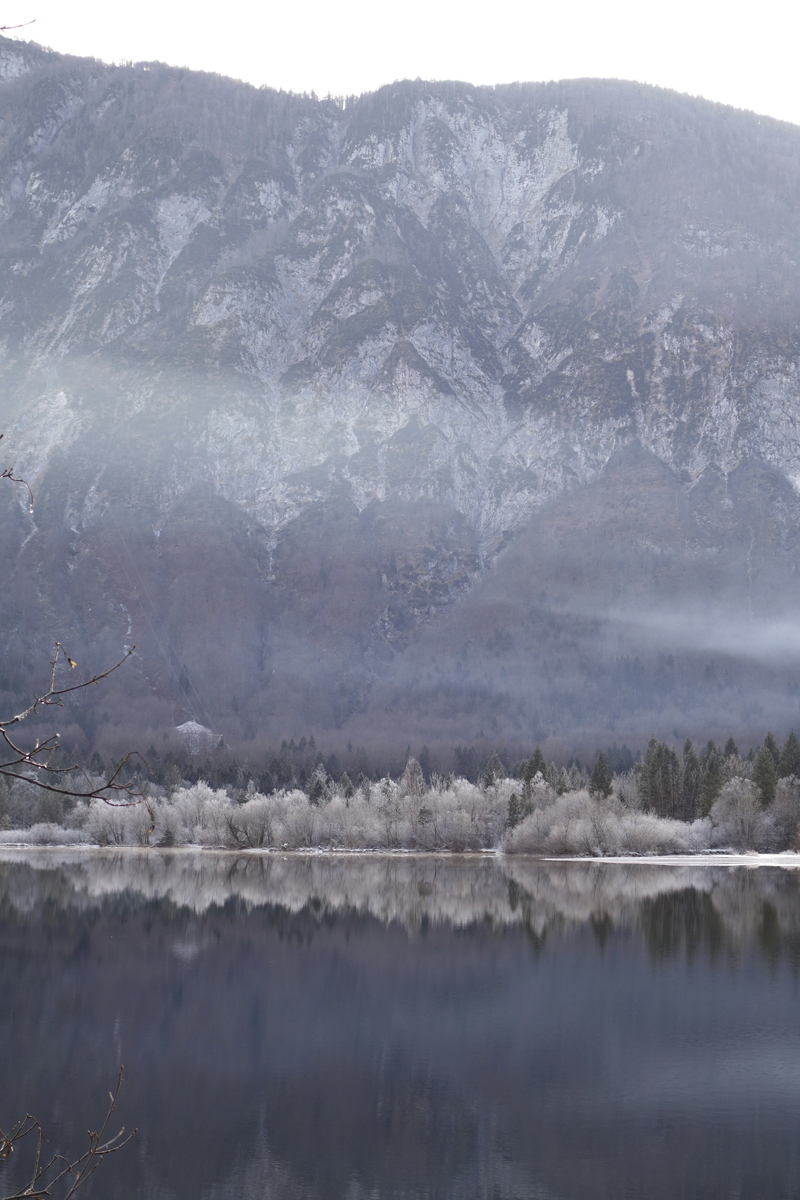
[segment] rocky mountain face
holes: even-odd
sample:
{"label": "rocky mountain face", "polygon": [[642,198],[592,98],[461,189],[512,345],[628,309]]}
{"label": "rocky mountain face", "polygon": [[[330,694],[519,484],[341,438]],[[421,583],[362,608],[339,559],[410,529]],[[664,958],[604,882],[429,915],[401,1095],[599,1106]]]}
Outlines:
{"label": "rocky mountain face", "polygon": [[800,640],[797,635],[800,502],[800,129],[641,85],[591,81],[488,88],[405,82],[347,101],[288,95],[153,63],[111,67],[0,39],[0,417],[6,459],[32,486],[36,504],[11,488],[1,497],[0,698],[10,706],[41,677],[54,636],[93,670],[135,641],[137,665],[63,718],[84,748],[112,729],[161,729],[191,718],[252,747],[309,732],[360,743],[447,743],[589,738],[789,727],[799,716]]}

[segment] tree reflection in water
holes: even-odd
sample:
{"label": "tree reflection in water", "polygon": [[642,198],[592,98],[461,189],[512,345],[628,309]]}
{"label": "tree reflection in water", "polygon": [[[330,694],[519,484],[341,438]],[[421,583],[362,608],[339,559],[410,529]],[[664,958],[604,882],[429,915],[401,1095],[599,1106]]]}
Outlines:
{"label": "tree reflection in water", "polygon": [[0,862],[1,1125],[19,1107],[34,1109],[63,1146],[81,1139],[81,1122],[121,1054],[127,1066],[123,1121],[141,1126],[141,1147],[103,1179],[104,1195],[148,1197],[560,1197],[797,1195],[800,1025],[797,1002],[800,875],[791,870],[431,857],[296,857],[3,850]]}

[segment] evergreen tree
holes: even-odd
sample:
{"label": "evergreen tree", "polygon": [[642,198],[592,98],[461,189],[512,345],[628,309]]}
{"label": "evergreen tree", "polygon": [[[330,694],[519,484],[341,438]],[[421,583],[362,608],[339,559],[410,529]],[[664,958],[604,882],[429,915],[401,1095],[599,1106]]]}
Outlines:
{"label": "evergreen tree", "polygon": [[524,776],[525,782],[531,782],[537,773],[541,773],[544,778],[546,776],[547,768],[546,762],[543,753],[537,744],[533,754],[526,765]]}
{"label": "evergreen tree", "polygon": [[765,740],[755,757],[753,769],[753,780],[760,792],[762,807],[766,808],[773,802],[775,795],[778,778],[778,774],[772,751]]}
{"label": "evergreen tree", "polygon": [[98,750],[95,750],[92,755],[89,765],[89,771],[96,775],[101,775],[106,771],[105,763]]}
{"label": "evergreen tree", "polygon": [[493,751],[484,768],[482,779],[484,787],[489,787],[505,777],[505,770],[501,760],[497,752]]}
{"label": "evergreen tree", "polygon": [[607,760],[604,752],[600,750],[597,756],[590,778],[589,789],[591,794],[595,797],[599,796],[608,797],[612,792],[612,782]]}
{"label": "evergreen tree", "polygon": [[779,776],[783,778],[794,776],[800,778],[800,742],[794,730],[791,730],[781,751],[779,766]]}
{"label": "evergreen tree", "polygon": [[541,773],[542,777],[545,777],[547,768],[543,753],[537,744],[533,755],[524,765],[522,776],[523,776],[523,800],[526,807],[529,805],[531,797],[531,789],[532,783],[537,774]]}
{"label": "evergreen tree", "polygon": [[693,821],[699,814],[701,802],[702,772],[700,761],[695,751],[691,740],[687,738],[683,750],[682,773],[682,815],[684,820]]}
{"label": "evergreen tree", "polygon": [[524,814],[524,810],[522,802],[516,792],[512,792],[508,803],[507,818],[507,826],[512,829],[518,825],[523,818]]}
{"label": "evergreen tree", "polygon": [[611,747],[607,747],[605,753],[612,775],[625,773],[632,769],[634,765],[634,756],[625,743],[620,749],[615,741]]}
{"label": "evergreen tree", "polygon": [[720,757],[713,742],[709,741],[704,756],[703,772],[701,790],[701,807],[703,816],[707,816],[714,802],[722,790],[723,780]]}
{"label": "evergreen tree", "polygon": [[348,800],[353,797],[355,790],[348,774],[344,772],[339,781],[339,786],[344,796]]}
{"label": "evergreen tree", "polygon": [[310,804],[317,806],[321,805],[325,799],[325,792],[326,778],[324,768],[317,768],[312,775],[307,792]]}
{"label": "evergreen tree", "polygon": [[331,753],[328,758],[324,763],[327,776],[334,779],[341,774],[340,770],[338,758],[335,753]]}
{"label": "evergreen tree", "polygon": [[682,809],[681,782],[681,764],[675,751],[665,743],[659,743],[654,737],[650,739],[640,773],[640,793],[644,807],[656,812],[660,816],[677,817]]}
{"label": "evergreen tree", "polygon": [[663,814],[674,819],[679,819],[682,813],[682,778],[681,761],[673,748],[665,743],[663,747],[662,768],[662,776],[664,784],[664,801]]}
{"label": "evergreen tree", "polygon": [[647,810],[655,808],[659,798],[658,775],[659,745],[654,735],[650,740],[639,770],[640,795],[643,808]]}
{"label": "evergreen tree", "polygon": [[769,730],[762,745],[768,750],[772,757],[775,768],[778,769],[780,761],[780,749],[772,732]]}
{"label": "evergreen tree", "polygon": [[729,736],[724,748],[723,753],[723,758],[738,757],[739,753],[737,744],[733,736]]}

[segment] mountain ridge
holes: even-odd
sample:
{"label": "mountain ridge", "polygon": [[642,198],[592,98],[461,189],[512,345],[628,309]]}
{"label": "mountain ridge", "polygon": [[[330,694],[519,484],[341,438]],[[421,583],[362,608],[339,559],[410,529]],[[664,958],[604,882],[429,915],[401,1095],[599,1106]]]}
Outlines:
{"label": "mountain ridge", "polygon": [[[127,716],[153,729],[188,715],[245,741],[312,728],[405,739],[395,717],[409,679],[427,675],[437,640],[455,645],[461,626],[482,623],[479,597],[512,576],[515,603],[468,671],[455,656],[432,687],[460,697],[430,730],[430,739],[455,737],[465,703],[495,738],[606,728],[609,718],[602,697],[577,705],[558,699],[552,633],[525,645],[529,676],[549,675],[547,688],[528,680],[513,651],[495,653],[530,620],[528,593],[561,596],[565,562],[587,562],[580,523],[563,523],[569,496],[608,486],[626,495],[615,454],[640,445],[624,568],[655,617],[653,581],[667,555],[683,585],[671,597],[677,613],[703,599],[711,621],[744,630],[725,696],[697,683],[697,643],[719,665],[719,639],[671,635],[686,671],[678,688],[645,701],[618,681],[617,727],[632,733],[679,718],[694,691],[699,723],[732,722],[791,719],[794,649],[777,672],[749,650],[768,627],[795,617],[800,439],[798,428],[800,129],[641,85],[588,81],[481,88],[460,84],[400,83],[338,105],[157,65],[112,68],[5,41],[0,43],[1,412],[10,453],[37,493],[34,525],[10,502],[2,519],[10,579],[3,595],[7,691],[25,682],[16,647],[25,641],[30,663],[58,630],[95,654],[135,638],[143,653]],[[570,695],[608,669],[607,610],[589,601],[608,592],[608,566],[573,572],[574,597],[547,607],[546,627],[571,628]],[[669,471],[680,520],[648,541],[648,455]],[[511,567],[536,522],[561,528],[562,555]],[[631,658],[651,651],[628,604],[623,644]],[[725,564],[718,595],[709,584],[708,560]],[[83,738],[97,737],[99,714],[85,713]],[[424,699],[407,728],[425,728]]]}

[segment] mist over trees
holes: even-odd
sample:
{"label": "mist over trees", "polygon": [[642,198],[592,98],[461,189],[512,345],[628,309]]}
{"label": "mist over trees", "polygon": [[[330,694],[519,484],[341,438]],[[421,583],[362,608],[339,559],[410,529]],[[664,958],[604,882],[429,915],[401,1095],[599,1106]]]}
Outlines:
{"label": "mist over trees", "polygon": [[[213,730],[243,760],[310,730],[338,749],[351,740],[376,759],[426,744],[439,757],[457,743],[485,759],[492,746],[643,740],[653,727],[702,744],[728,730],[744,745],[765,728],[797,724],[800,684],[796,615],[800,512],[794,421],[797,403],[800,138],[794,127],[656,89],[598,80],[492,88],[408,80],[342,103],[274,92],[158,64],[107,66],[0,39],[0,185],[0,415],[14,459],[36,488],[36,514],[0,496],[0,708],[19,708],[55,635],[85,664],[109,661],[135,640],[141,660],[125,681],[67,710],[61,734],[77,756],[109,758],[112,743],[148,742],[191,719]],[[662,804],[681,813],[699,802],[676,794],[663,763]]]}

